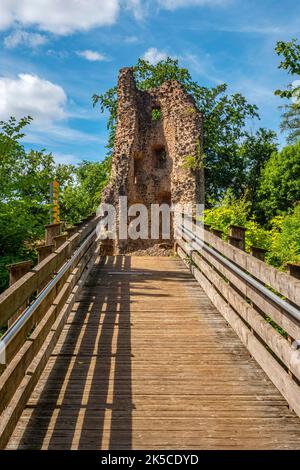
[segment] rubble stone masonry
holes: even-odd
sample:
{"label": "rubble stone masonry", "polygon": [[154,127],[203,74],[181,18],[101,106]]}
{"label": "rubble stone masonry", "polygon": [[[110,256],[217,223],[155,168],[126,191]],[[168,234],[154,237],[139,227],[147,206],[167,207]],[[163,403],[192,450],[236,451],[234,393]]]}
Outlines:
{"label": "rubble stone masonry", "polygon": [[[137,203],[142,203],[149,207],[154,203],[204,203],[204,172],[201,164],[202,154],[202,117],[195,105],[193,98],[185,92],[180,84],[176,81],[168,81],[158,88],[146,91],[137,90],[132,68],[124,68],[120,70],[118,85],[118,107],[116,137],[112,161],[112,172],[110,180],[103,193],[102,201],[113,204],[118,208],[119,196],[128,196],[128,206]],[[120,253],[148,247],[158,242],[153,240],[116,240],[115,245],[115,253]],[[156,120],[152,118],[153,110],[161,117]],[[190,162],[198,162],[197,167]]]}

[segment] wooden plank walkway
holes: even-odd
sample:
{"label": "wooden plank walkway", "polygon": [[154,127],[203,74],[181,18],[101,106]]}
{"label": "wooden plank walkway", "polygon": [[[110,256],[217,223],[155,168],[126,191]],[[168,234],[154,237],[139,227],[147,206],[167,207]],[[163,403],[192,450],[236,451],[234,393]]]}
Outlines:
{"label": "wooden plank walkway", "polygon": [[236,335],[215,308],[181,261],[174,258],[163,258],[118,256],[108,258],[104,265],[96,264],[76,306],[71,314],[53,354],[27,405],[8,445],[9,449],[235,449],[300,449],[300,420],[288,408],[287,404],[265,374],[251,357]]}

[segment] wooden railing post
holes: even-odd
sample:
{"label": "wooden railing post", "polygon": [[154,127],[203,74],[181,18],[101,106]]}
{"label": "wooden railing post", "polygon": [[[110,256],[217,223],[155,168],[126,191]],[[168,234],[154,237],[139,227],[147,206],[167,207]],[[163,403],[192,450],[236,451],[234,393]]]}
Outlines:
{"label": "wooden railing post", "polygon": [[45,226],[45,245],[52,245],[54,242],[54,237],[59,236],[61,233],[61,228],[62,224],[60,223],[56,224],[50,224]]}
{"label": "wooden railing post", "polygon": [[217,237],[222,238],[223,234],[224,233],[220,230],[216,229],[211,229],[212,233],[217,236]]}
{"label": "wooden railing post", "polygon": [[56,250],[66,242],[67,238],[67,234],[63,234],[54,237],[54,250]]}
{"label": "wooden railing post", "polygon": [[[45,245],[38,247],[38,264],[42,262],[43,261],[54,252],[54,244],[50,245]],[[45,279],[45,281],[39,285],[38,292],[42,291],[51,279],[51,275],[49,278]]]}
{"label": "wooden railing post", "polygon": [[[8,265],[6,266],[9,270],[9,286],[11,286],[29,272],[33,264],[34,263],[30,260],[26,260],[28,261],[24,261]],[[21,314],[28,304],[26,303],[9,319],[8,323],[8,327],[10,327],[17,319]]]}
{"label": "wooden railing post", "polygon": [[112,256],[114,252],[114,241],[111,237],[111,232],[106,232],[106,238],[102,238],[100,242],[100,255],[103,256]]}
{"label": "wooden railing post", "polygon": [[256,258],[262,261],[265,261],[265,256],[268,250],[252,246],[250,248],[250,254]]}
{"label": "wooden railing post", "polygon": [[245,235],[246,229],[243,227],[235,225],[230,225],[229,227],[230,231],[229,236],[229,243],[234,246],[244,251],[245,251]]}
{"label": "wooden railing post", "polygon": [[67,238],[71,238],[76,232],[77,231],[77,227],[70,227],[64,230],[67,232]]}
{"label": "wooden railing post", "polygon": [[298,279],[300,279],[300,264],[295,264],[289,263],[287,264],[288,272],[289,274],[294,277]]}
{"label": "wooden railing post", "polygon": [[240,238],[229,235],[228,240],[229,244],[235,247],[241,249],[239,250],[244,250],[244,244],[242,239]]}
{"label": "wooden railing post", "polygon": [[53,253],[54,249],[54,245],[53,244],[51,245],[43,245],[37,248],[38,254],[38,263],[40,263],[49,256],[49,255]]}

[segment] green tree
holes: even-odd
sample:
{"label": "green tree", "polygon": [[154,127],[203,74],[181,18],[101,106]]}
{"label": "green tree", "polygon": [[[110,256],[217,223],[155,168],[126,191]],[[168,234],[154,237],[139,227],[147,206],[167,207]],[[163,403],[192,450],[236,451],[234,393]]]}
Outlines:
{"label": "green tree", "polygon": [[70,165],[55,165],[53,155],[44,151],[26,151],[20,140],[24,135],[25,128],[33,120],[28,116],[18,121],[12,117],[6,122],[1,121],[0,142],[0,291],[7,287],[8,275],[5,265],[30,258],[36,261],[36,242],[44,237],[44,225],[49,223],[49,213],[50,209],[49,198],[49,184],[54,179],[58,179],[61,184],[62,193],[66,184],[71,179],[74,168]]}
{"label": "green tree", "polygon": [[236,199],[229,190],[216,207],[205,210],[204,217],[205,223],[216,229],[222,230],[225,240],[229,233],[229,226],[232,224],[242,225],[246,228],[245,237],[247,252],[252,245],[267,250],[266,258],[266,262],[281,269],[285,269],[287,263],[300,263],[300,204],[297,204],[285,214],[276,216],[270,221],[268,230],[261,226],[254,217],[250,215],[250,205],[245,198]]}
{"label": "green tree", "polygon": [[[255,212],[256,206],[256,195],[259,184],[261,172],[263,168],[273,152],[277,151],[276,133],[270,130],[261,128],[254,134],[248,134],[238,149],[237,153],[239,157],[240,165],[240,171],[237,176],[238,176],[237,184],[240,189],[240,195],[245,194],[247,201],[249,201],[251,205],[251,213]],[[234,193],[237,194],[238,190]]]}
{"label": "green tree", "polygon": [[42,237],[45,223],[49,220],[48,190],[50,182],[54,172],[54,163],[52,155],[41,151],[32,151],[26,152],[20,140],[24,135],[24,128],[32,121],[29,116],[18,121],[14,118],[10,118],[8,122],[1,122],[0,143],[0,287],[1,291],[7,284],[8,274],[5,268],[6,264],[18,261],[27,258],[35,258],[34,244],[36,240]]}
{"label": "green tree", "polygon": [[287,132],[287,142],[290,144],[298,142],[300,139],[300,108],[299,104],[295,103],[290,103],[290,104],[283,106],[284,111],[282,114],[282,121],[280,125],[280,129],[284,132]]}
{"label": "green tree", "polygon": [[[226,94],[227,84],[222,84],[212,88],[202,87],[195,82],[187,69],[179,67],[178,61],[169,57],[154,65],[140,58],[133,68],[137,86],[140,90],[146,90],[158,87],[168,80],[176,80],[182,85],[186,92],[192,95],[199,110],[204,115],[204,146],[206,181],[206,191],[207,199],[220,197],[227,189],[233,185],[235,190],[239,190],[238,176],[242,163],[238,154],[239,144],[247,136],[246,125],[247,120],[258,117],[257,107],[248,103],[244,97],[238,93],[231,95]],[[102,112],[109,111],[108,123],[109,135],[108,149],[113,150],[117,113],[117,87],[113,87],[100,95],[96,94],[92,97],[94,106],[99,103]]]}
{"label": "green tree", "polygon": [[[298,85],[289,84],[285,90],[276,90],[274,93],[282,98],[286,98],[292,101],[282,107],[283,110],[281,126],[281,130],[288,133],[287,142],[292,143],[297,142],[300,138],[300,86],[298,80]],[[279,68],[287,71],[292,76],[296,78],[300,78],[300,45],[296,39],[292,39],[290,42],[278,41],[275,49],[278,55],[282,57],[282,60],[279,65]]]}
{"label": "green tree", "polygon": [[0,255],[9,251],[17,252],[24,240],[29,243],[38,238],[42,233],[41,225],[45,224],[48,220],[49,214],[49,185],[55,173],[55,168],[53,156],[42,151],[32,151],[26,152],[23,146],[19,141],[24,135],[23,128],[30,123],[31,118],[27,117],[17,122],[13,117],[7,122],[0,123],[2,127],[0,134],[0,215],[1,219],[0,234]]}
{"label": "green tree", "polygon": [[289,208],[293,207],[296,202],[300,200],[300,142],[284,148],[279,152],[273,152],[270,158],[266,163],[262,171],[260,183],[257,193],[258,203],[258,209],[262,219],[269,220],[279,214],[286,212]]}
{"label": "green tree", "polygon": [[[300,76],[300,45],[297,39],[292,39],[290,42],[278,41],[276,45],[275,50],[278,56],[282,56],[283,58],[278,67],[279,68],[285,70],[292,75]],[[291,85],[287,85],[289,86],[284,90],[276,90],[275,94],[283,98],[292,98],[295,93],[295,89],[291,88]],[[296,88],[300,89],[300,86]]]}
{"label": "green tree", "polygon": [[20,140],[24,135],[25,127],[30,124],[32,118],[26,117],[18,121],[12,117],[6,122],[1,122],[0,141],[0,291],[7,287],[8,275],[5,265],[30,258],[36,261],[36,242],[44,238],[44,225],[49,223],[50,208],[49,199],[49,185],[55,178],[60,184],[61,218],[71,224],[77,222],[97,208],[100,202],[102,190],[107,182],[110,172],[110,158],[106,158],[103,162],[93,163],[85,161],[78,165],[56,164],[52,155],[43,151],[26,151]]}
{"label": "green tree", "polygon": [[65,187],[61,196],[61,210],[62,216],[67,222],[72,223],[77,222],[97,209],[101,200],[101,194],[108,181],[111,168],[111,157],[106,157],[103,162],[96,162],[82,161],[74,170],[73,177]]}

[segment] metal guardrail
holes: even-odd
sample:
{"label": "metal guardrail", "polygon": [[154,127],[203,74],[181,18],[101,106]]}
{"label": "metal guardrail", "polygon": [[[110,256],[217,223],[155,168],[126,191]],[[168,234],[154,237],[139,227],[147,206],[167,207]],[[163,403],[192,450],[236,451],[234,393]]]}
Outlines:
{"label": "metal guardrail", "polygon": [[186,227],[186,226],[183,225],[179,226],[189,239],[188,241],[194,245],[196,251],[201,251],[202,248],[214,257],[232,271],[236,274],[248,284],[257,290],[271,301],[290,315],[297,320],[300,321],[300,309],[284,300],[264,286],[263,284],[255,279],[240,268],[221,254],[215,249],[210,246],[202,239]]}
{"label": "metal guardrail", "polygon": [[7,331],[2,337],[0,341],[0,364],[6,364],[5,356],[4,352],[9,343],[11,343],[17,335],[23,326],[34,313],[39,306],[48,294],[51,291],[64,275],[84,250],[96,233],[96,229],[94,229],[77,249],[68,261],[64,265],[47,285],[36,298],[24,311],[21,315],[16,321]]}

